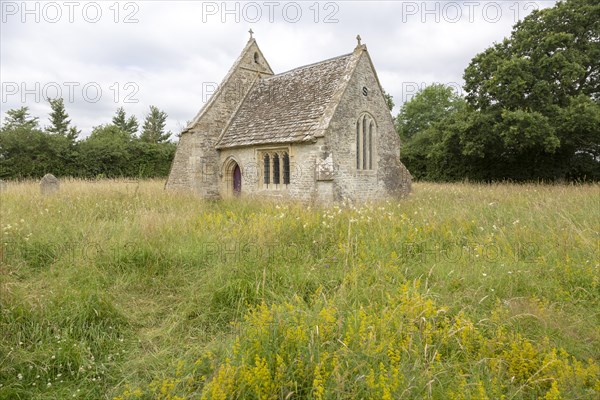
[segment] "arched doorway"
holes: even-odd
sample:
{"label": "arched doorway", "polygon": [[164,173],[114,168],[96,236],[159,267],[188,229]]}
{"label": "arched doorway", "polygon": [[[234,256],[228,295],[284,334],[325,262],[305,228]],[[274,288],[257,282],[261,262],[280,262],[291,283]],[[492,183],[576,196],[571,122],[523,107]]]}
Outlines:
{"label": "arched doorway", "polygon": [[230,156],[225,161],[223,165],[222,180],[222,184],[221,189],[223,196],[227,198],[240,196],[242,191],[242,175],[243,171],[238,162],[234,157]]}
{"label": "arched doorway", "polygon": [[241,171],[239,165],[235,163],[232,174],[233,192],[234,196],[239,196],[241,193],[242,182],[241,177]]}

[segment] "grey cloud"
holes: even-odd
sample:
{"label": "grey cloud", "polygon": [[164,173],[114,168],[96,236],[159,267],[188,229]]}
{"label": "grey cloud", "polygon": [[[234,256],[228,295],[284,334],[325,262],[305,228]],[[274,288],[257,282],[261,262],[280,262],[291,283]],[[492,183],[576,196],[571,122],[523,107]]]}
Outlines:
{"label": "grey cloud", "polygon": [[[269,22],[265,2],[256,2],[263,13],[258,22],[245,20],[242,14],[237,24],[232,15],[225,15],[227,22],[222,24],[220,12],[203,18],[202,10],[209,6],[220,6],[223,2],[161,1],[135,1],[137,23],[125,24],[123,18],[134,9],[122,9],[127,2],[120,2],[119,22],[115,23],[109,8],[114,2],[101,2],[103,18],[93,25],[79,17],[72,23],[62,20],[58,23],[34,22],[21,23],[20,18],[6,17],[8,21],[1,26],[0,50],[3,90],[11,82],[30,90],[38,84],[41,88],[50,83],[78,82],[80,87],[92,81],[102,88],[102,97],[95,102],[87,101],[80,92],[66,105],[73,121],[87,136],[93,126],[109,122],[117,107],[124,106],[127,112],[142,119],[152,103],[169,113],[168,128],[175,132],[196,114],[203,103],[203,83],[220,83],[248,39],[248,29],[252,27],[260,47],[276,73],[352,51],[356,43],[355,35],[359,33],[368,47],[384,87],[399,103],[406,98],[406,83],[462,82],[462,72],[474,55],[510,34],[515,19],[508,7],[514,3],[502,4],[503,13],[498,22],[492,23],[477,15],[471,23],[466,16],[453,24],[443,19],[437,24],[430,15],[424,23],[419,13],[406,16],[408,2],[328,2],[318,2],[318,16],[313,2],[299,2],[303,15],[295,24],[282,14],[283,7],[290,2],[281,2],[274,15],[276,22]],[[49,108],[45,101],[35,102],[30,94],[23,103],[21,93],[10,95],[3,93],[2,114],[8,109],[28,105],[45,125]],[[464,9],[462,2],[420,2],[411,5],[443,8],[452,3]],[[132,93],[123,87],[128,83],[135,83],[137,90],[132,103],[124,103],[126,95]],[[247,2],[240,2],[238,8],[251,11]],[[537,2],[541,7],[552,6],[553,1]],[[339,21],[334,23],[324,23],[326,16]],[[228,3],[231,11],[236,3]]]}

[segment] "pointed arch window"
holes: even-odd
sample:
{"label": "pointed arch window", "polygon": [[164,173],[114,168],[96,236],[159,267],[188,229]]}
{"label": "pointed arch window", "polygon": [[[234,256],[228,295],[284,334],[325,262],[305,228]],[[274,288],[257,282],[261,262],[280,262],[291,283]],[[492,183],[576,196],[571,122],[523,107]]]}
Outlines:
{"label": "pointed arch window", "polygon": [[372,116],[368,114],[365,114],[360,116],[356,123],[356,168],[359,170],[373,170],[374,146],[373,141],[376,134],[376,125]]}
{"label": "pointed arch window", "polygon": [[368,143],[368,147],[369,161],[368,167],[369,169],[373,169],[373,165],[372,160],[373,159],[372,152],[372,146],[373,148],[372,141],[374,124],[372,120],[369,125]]}
{"label": "pointed arch window", "polygon": [[370,121],[367,120],[367,116],[366,115],[363,117],[362,130],[362,169],[367,169],[368,161],[369,156],[367,151],[368,141],[367,133],[368,127]]}
{"label": "pointed arch window", "polygon": [[361,152],[359,151],[360,147],[360,141],[361,137],[360,133],[361,127],[360,120],[358,120],[356,126],[356,165],[357,169],[360,169],[361,163]]}

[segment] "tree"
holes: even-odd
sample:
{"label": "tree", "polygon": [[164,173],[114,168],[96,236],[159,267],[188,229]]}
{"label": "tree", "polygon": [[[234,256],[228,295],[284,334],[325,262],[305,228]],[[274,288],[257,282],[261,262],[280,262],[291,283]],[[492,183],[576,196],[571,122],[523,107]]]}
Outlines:
{"label": "tree", "polygon": [[162,143],[167,141],[171,135],[171,132],[165,133],[165,129],[167,114],[154,106],[150,106],[150,113],[146,117],[142,128],[142,132],[140,138],[142,141],[152,143]]}
{"label": "tree", "polygon": [[75,176],[84,178],[109,177],[119,177],[123,176],[141,178],[162,177],[168,174],[175,151],[176,145],[170,142],[158,143],[146,142],[139,140],[115,125],[103,125],[95,127],[89,137],[82,141],[74,142],[69,135],[70,126],[65,132],[65,113],[60,111],[60,103],[54,103],[57,111],[55,121],[54,128],[62,126],[62,129],[40,129],[37,118],[30,116],[27,106],[7,111],[4,123],[0,129],[0,179],[39,178],[48,172],[58,176]]}
{"label": "tree", "polygon": [[514,26],[511,36],[474,57],[464,73],[466,97],[466,105],[461,100],[453,107],[446,96],[436,97],[434,88],[427,97],[428,88],[404,105],[396,121],[399,132],[404,140],[402,159],[414,176],[421,179],[444,180],[472,179],[489,181],[508,179],[523,181],[532,180],[581,179],[600,180],[600,23],[600,2],[589,0],[567,0],[547,9],[536,11]]}
{"label": "tree", "polygon": [[132,141],[130,135],[114,125],[102,125],[94,127],[90,136],[80,143],[80,155],[81,169],[87,177],[97,177],[99,176],[112,178],[126,176],[131,158],[130,150]]}
{"label": "tree", "polygon": [[36,128],[29,129],[23,126],[6,129],[2,129],[0,133],[0,178],[6,179],[23,178],[38,178],[42,176],[47,172],[54,172],[52,167],[53,159],[49,144],[48,135],[44,134],[40,129]]}
{"label": "tree", "polygon": [[32,117],[30,116],[28,107],[20,107],[22,108],[8,110],[4,121],[3,128],[9,129],[20,127],[31,129],[38,128],[39,124],[39,119],[36,117]]}
{"label": "tree", "polygon": [[37,177],[42,176],[47,167],[47,163],[50,159],[48,149],[49,148],[46,136],[38,127],[37,118],[30,117],[27,107],[20,107],[22,108],[7,111],[5,122],[0,130],[0,179]]}
{"label": "tree", "polygon": [[136,138],[132,138],[129,132],[125,132],[117,126],[110,124],[95,127],[91,135],[85,140],[80,143],[80,169],[85,177],[131,177],[142,178],[167,176],[174,156],[176,145],[170,142],[160,143],[147,142]]}
{"label": "tree", "polygon": [[467,117],[465,100],[450,87],[440,84],[433,84],[421,90],[407,102],[403,104],[396,118],[396,127],[403,143],[401,154],[402,161],[416,179],[433,180],[454,180],[456,175],[464,174],[464,168],[460,155],[460,149],[457,145],[456,134],[464,128],[463,124]]}
{"label": "tree", "polygon": [[600,110],[600,4],[596,0],[567,0],[547,9],[535,11],[514,26],[511,37],[489,48],[475,57],[465,71],[464,77],[467,102],[477,117],[472,119],[477,124],[461,133],[462,154],[480,163],[484,160],[496,160],[493,169],[482,171],[475,178],[486,176],[490,179],[585,179],[600,175],[600,157],[597,152],[600,139],[600,126],[597,122]]}
{"label": "tree", "polygon": [[150,143],[137,140],[132,142],[131,151],[132,158],[129,164],[128,175],[141,178],[150,177],[163,177],[168,175],[175,152],[176,148],[176,144],[171,142],[159,143]]}
{"label": "tree", "polygon": [[59,135],[50,135],[39,128],[37,117],[31,117],[27,107],[22,107],[18,109],[8,110],[5,122],[0,130],[0,177],[8,179],[15,178],[38,178],[49,172],[59,175],[70,174],[73,166],[72,159],[72,148],[67,137]]}
{"label": "tree", "polygon": [[464,98],[457,94],[452,87],[441,84],[433,84],[421,90],[409,101],[404,103],[400,109],[395,121],[397,130],[403,140],[408,140],[412,138],[417,134],[424,131],[450,114],[464,109],[466,105]]}
{"label": "tree", "polygon": [[112,120],[112,124],[116,126],[125,132],[129,133],[131,136],[135,136],[139,128],[139,124],[137,118],[133,115],[126,119],[126,114],[123,107],[117,108],[117,110],[115,115]]}
{"label": "tree", "polygon": [[47,133],[55,134],[67,137],[71,142],[75,141],[80,132],[78,131],[76,127],[70,126],[71,122],[64,106],[64,102],[62,98],[55,99],[48,99],[51,109],[49,120],[50,120],[50,126],[46,128]]}

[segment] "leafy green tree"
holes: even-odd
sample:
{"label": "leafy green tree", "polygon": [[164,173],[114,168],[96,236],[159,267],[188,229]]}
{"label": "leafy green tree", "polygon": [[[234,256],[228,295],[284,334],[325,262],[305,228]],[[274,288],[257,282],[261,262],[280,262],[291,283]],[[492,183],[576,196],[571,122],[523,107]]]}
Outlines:
{"label": "leafy green tree", "polygon": [[35,178],[41,176],[51,168],[49,164],[52,160],[47,136],[37,127],[25,124],[12,124],[4,125],[0,131],[0,178],[6,179],[23,178]]}
{"label": "leafy green tree", "polygon": [[171,163],[174,156],[176,145],[170,142],[158,143],[146,142],[132,136],[131,131],[127,132],[115,125],[102,125],[94,128],[90,136],[82,141],[74,142],[69,133],[70,129],[68,117],[58,102],[53,102],[54,107],[57,111],[51,120],[55,121],[51,129],[41,130],[37,118],[30,116],[27,107],[7,111],[4,123],[0,129],[0,178],[6,179],[25,178],[39,178],[49,172],[57,176],[75,176],[84,178],[133,176],[137,178],[160,177],[168,175]]}
{"label": "leafy green tree", "polygon": [[487,181],[509,179],[522,181],[543,179],[548,180],[573,179],[600,180],[600,100],[599,96],[600,48],[600,2],[589,0],[567,0],[547,9],[536,11],[514,26],[511,36],[474,57],[464,74],[467,105],[460,99],[453,103],[442,88],[427,88],[404,105],[395,121],[403,142],[402,158],[413,175],[420,179],[443,180],[458,180],[466,178]]}
{"label": "leafy green tree", "polygon": [[24,178],[38,178],[49,172],[59,175],[69,174],[73,169],[72,146],[67,137],[59,135],[51,135],[44,132],[39,128],[38,118],[30,116],[27,106],[7,111],[4,124],[0,130],[0,177],[5,179]]}
{"label": "leafy green tree", "polygon": [[112,124],[116,126],[125,132],[129,133],[132,137],[136,135],[137,131],[138,131],[139,125],[137,118],[133,115],[127,118],[124,108],[120,106],[117,110],[115,115],[112,120]]}
{"label": "leafy green tree", "polygon": [[58,98],[56,99],[48,99],[51,109],[49,120],[50,120],[50,125],[45,129],[48,133],[60,135],[67,137],[72,143],[76,140],[80,132],[77,128],[71,125],[71,121],[65,109],[63,98]]}
{"label": "leafy green tree", "polygon": [[140,140],[132,141],[131,151],[132,159],[129,165],[128,176],[143,178],[150,177],[163,177],[168,176],[176,148],[176,144],[171,142],[159,143],[152,143],[144,142]]}
{"label": "leafy green tree", "polygon": [[17,127],[22,127],[32,129],[39,127],[39,118],[30,116],[28,107],[20,107],[22,108],[8,110],[3,124],[3,128],[7,129],[11,129]]}
{"label": "leafy green tree", "polygon": [[55,164],[51,172],[55,175],[72,175],[76,173],[77,154],[76,143],[77,138],[81,132],[76,127],[71,125],[71,121],[65,109],[63,98],[48,99],[51,108],[51,112],[49,116],[50,126],[46,127],[45,131],[48,135],[49,149],[53,154]]}
{"label": "leafy green tree", "polygon": [[403,140],[407,140],[411,139],[417,134],[426,130],[452,113],[463,110],[466,105],[464,98],[455,92],[453,88],[442,84],[433,84],[421,90],[407,102],[403,104],[395,120],[397,130]]}
{"label": "leafy green tree", "polygon": [[171,135],[171,132],[165,133],[165,129],[167,114],[163,111],[159,110],[156,106],[150,106],[150,113],[146,117],[142,128],[142,132],[140,138],[142,141],[150,143],[162,143],[167,141]]}
{"label": "leafy green tree", "polygon": [[94,127],[89,137],[79,143],[80,159],[80,168],[83,174],[88,177],[119,177],[126,176],[131,158],[130,150],[132,141],[129,133],[122,130],[116,126],[111,124]]}
{"label": "leafy green tree", "polygon": [[129,133],[112,124],[95,127],[91,135],[85,140],[80,143],[80,151],[81,169],[86,177],[121,177],[125,176],[138,178],[159,177],[167,176],[169,172],[171,163],[174,156],[176,145],[170,142],[160,143],[146,142],[136,138],[132,138]]}
{"label": "leafy green tree", "polygon": [[507,178],[523,180],[540,179],[598,179],[600,167],[598,144],[600,140],[600,126],[597,122],[600,108],[600,4],[596,0],[568,0],[546,9],[535,11],[514,27],[511,37],[489,48],[475,57],[465,71],[464,77],[467,102],[473,111],[479,114],[473,121],[477,123],[460,134],[463,155],[481,164],[486,160],[494,160],[494,166],[482,169],[472,177],[476,179],[502,179]]}
{"label": "leafy green tree", "polygon": [[450,87],[440,84],[433,84],[421,90],[407,102],[403,104],[396,119],[396,127],[402,140],[401,159],[415,179],[432,180],[456,180],[456,176],[462,176],[466,170],[461,155],[461,149],[456,135],[464,130],[469,117],[465,100]]}

